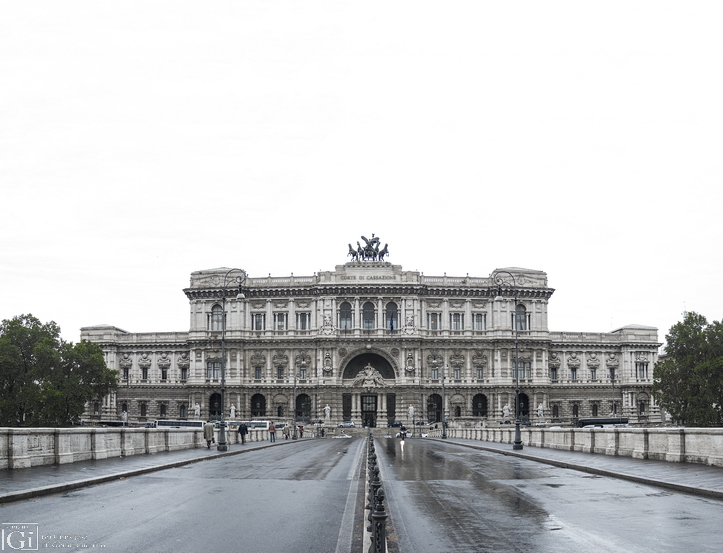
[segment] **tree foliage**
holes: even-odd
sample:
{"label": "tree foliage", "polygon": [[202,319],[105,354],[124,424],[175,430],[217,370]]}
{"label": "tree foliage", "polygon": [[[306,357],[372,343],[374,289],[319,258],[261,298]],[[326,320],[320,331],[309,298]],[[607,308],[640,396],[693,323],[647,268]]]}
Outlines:
{"label": "tree foliage", "polygon": [[715,321],[709,324],[704,316],[691,312],[686,314],[684,320],[672,326],[666,338],[667,342],[664,359],[655,364],[653,392],[660,406],[670,413],[675,421],[687,426],[723,426],[723,323]]}
{"label": "tree foliage", "polygon": [[78,423],[88,401],[99,400],[117,387],[117,377],[114,371],[107,368],[102,351],[98,345],[87,341],[74,344],[60,339],[60,328],[53,322],[44,324],[31,315],[22,315],[0,323],[0,426],[66,426]]}

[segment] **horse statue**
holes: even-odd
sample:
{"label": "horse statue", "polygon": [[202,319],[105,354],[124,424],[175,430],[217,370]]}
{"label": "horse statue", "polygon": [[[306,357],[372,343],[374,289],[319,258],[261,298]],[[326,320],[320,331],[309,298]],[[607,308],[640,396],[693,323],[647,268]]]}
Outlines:
{"label": "horse statue", "polygon": [[377,253],[379,261],[383,261],[385,256],[389,255],[388,248],[388,244],[385,244],[384,248],[383,248]]}
{"label": "horse statue", "polygon": [[363,248],[364,252],[364,260],[376,260],[378,254],[378,250],[380,239],[373,234],[372,233],[372,238],[368,239],[364,236],[360,236],[366,243],[365,247]]}
{"label": "horse statue", "polygon": [[352,262],[354,261],[358,261],[359,259],[357,250],[354,249],[350,243],[349,245],[349,251],[347,255],[352,257],[351,258]]}

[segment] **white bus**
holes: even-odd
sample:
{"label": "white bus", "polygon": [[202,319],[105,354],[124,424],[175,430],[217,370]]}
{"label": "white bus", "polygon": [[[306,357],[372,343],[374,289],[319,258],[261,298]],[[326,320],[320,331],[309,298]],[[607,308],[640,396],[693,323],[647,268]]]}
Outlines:
{"label": "white bus", "polygon": [[253,421],[242,421],[233,423],[232,424],[237,426],[242,422],[246,425],[249,430],[257,430],[259,429],[264,430],[268,430],[271,421],[264,421],[257,420]]}
{"label": "white bus", "polygon": [[194,428],[203,429],[205,421],[197,420],[156,420],[154,424],[156,428]]}

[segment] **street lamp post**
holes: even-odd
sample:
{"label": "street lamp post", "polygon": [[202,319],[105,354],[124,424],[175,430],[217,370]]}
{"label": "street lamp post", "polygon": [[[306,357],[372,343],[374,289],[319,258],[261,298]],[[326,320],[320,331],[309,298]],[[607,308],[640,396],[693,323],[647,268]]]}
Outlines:
{"label": "street lamp post", "polygon": [[[297,411],[296,404],[297,382],[297,372],[295,367],[294,374],[294,384],[292,401],[293,417],[293,434],[292,439],[297,441]],[[302,361],[302,367],[305,367],[305,362]]]}
{"label": "street lamp post", "polygon": [[514,275],[507,271],[497,271],[494,280],[498,287],[497,296],[495,300],[502,300],[502,286],[509,286],[499,274],[504,273],[512,279],[512,285],[514,301],[514,316],[515,346],[515,392],[516,396],[515,405],[515,436],[513,446],[513,450],[522,450],[523,446],[521,438],[520,423],[520,398],[519,375],[519,325],[517,309],[518,299],[518,291]]}
{"label": "street lamp post", "polygon": [[[218,451],[228,451],[228,445],[226,441],[225,416],[225,386],[226,366],[225,343],[226,319],[226,305],[227,285],[231,282],[236,282],[238,286],[236,298],[240,300],[244,298],[242,287],[247,277],[247,273],[242,269],[238,269],[234,268],[229,270],[224,277],[222,294],[221,349],[221,415],[219,435],[219,440],[217,448]],[[234,276],[229,281],[229,275],[234,272],[240,272],[242,275]]]}
{"label": "street lamp post", "polygon": [[442,404],[441,408],[442,414],[441,412],[442,426],[442,439],[447,439],[446,425],[445,410],[445,384],[444,386],[445,378],[445,366],[443,363],[442,368],[442,375],[441,379],[442,385]]}

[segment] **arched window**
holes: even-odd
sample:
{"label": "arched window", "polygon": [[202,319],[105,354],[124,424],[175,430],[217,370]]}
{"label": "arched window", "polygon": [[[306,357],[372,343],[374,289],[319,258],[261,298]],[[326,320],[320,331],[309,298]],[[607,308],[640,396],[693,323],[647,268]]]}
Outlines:
{"label": "arched window", "polygon": [[394,302],[390,302],[386,304],[385,321],[385,327],[389,330],[393,330],[397,329],[399,325],[398,312],[397,304]]}
{"label": "arched window", "polygon": [[597,404],[593,404],[592,407],[592,415],[593,417],[597,417],[598,415],[598,406]]}
{"label": "arched window", "polygon": [[473,416],[478,417],[484,417],[488,416],[487,397],[483,394],[476,394],[473,399]]}
{"label": "arched window", "polygon": [[455,417],[461,417],[461,407],[459,406],[455,406],[454,409]]}
{"label": "arched window", "polygon": [[559,416],[559,409],[557,405],[553,405],[552,410],[552,417],[554,418],[558,418]]}
{"label": "arched window", "polygon": [[518,304],[513,315],[513,328],[516,328],[518,330],[528,330],[529,326],[529,315],[527,314],[525,306],[522,304]]}
{"label": "arched window", "polygon": [[284,407],[282,406],[278,406],[277,409],[277,417],[282,418],[284,417]]}
{"label": "arched window", "polygon": [[347,302],[343,302],[340,306],[339,311],[339,328],[343,330],[352,330],[352,309],[351,304]]}
{"label": "arched window", "polygon": [[261,394],[254,394],[251,398],[251,413],[253,417],[261,417],[266,416],[266,398]]}
{"label": "arched window", "polygon": [[572,415],[574,418],[578,418],[579,416],[579,407],[576,403],[572,408]]}
{"label": "arched window", "polygon": [[223,323],[223,313],[222,309],[220,305],[217,304],[212,307],[211,313],[210,326],[210,330],[215,331],[221,331]]}
{"label": "arched window", "polygon": [[296,421],[307,422],[307,423],[311,421],[311,401],[310,397],[306,394],[299,394],[296,398]]}
{"label": "arched window", "polygon": [[371,302],[365,302],[363,306],[362,318],[364,330],[371,330],[376,328],[376,321],[374,304]]}
{"label": "arched window", "polygon": [[159,415],[161,418],[165,418],[167,413],[166,412],[167,410],[166,405],[162,404],[161,406],[160,404],[160,411]]}
{"label": "arched window", "polygon": [[639,404],[639,414],[640,416],[644,416],[646,413],[646,402],[644,401],[640,401]]}
{"label": "arched window", "polygon": [[209,402],[209,414],[212,419],[220,418],[221,414],[221,394],[215,393],[210,395]]}
{"label": "arched window", "polygon": [[427,403],[427,418],[428,422],[441,422],[442,414],[442,399],[440,395],[436,394],[433,394],[429,396]]}
{"label": "arched window", "polygon": [[187,408],[185,404],[184,405],[180,405],[179,410],[179,418],[184,419],[187,417]]}

